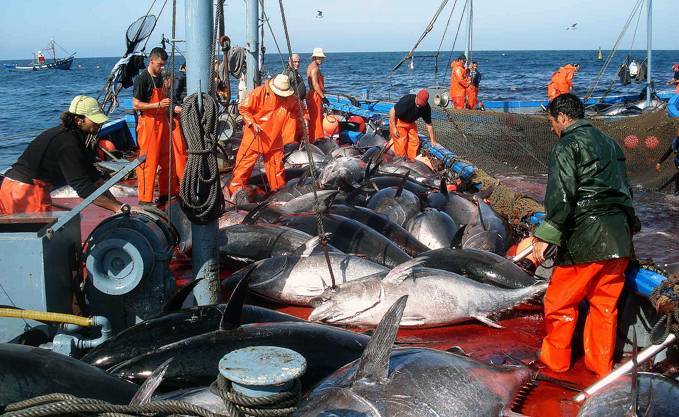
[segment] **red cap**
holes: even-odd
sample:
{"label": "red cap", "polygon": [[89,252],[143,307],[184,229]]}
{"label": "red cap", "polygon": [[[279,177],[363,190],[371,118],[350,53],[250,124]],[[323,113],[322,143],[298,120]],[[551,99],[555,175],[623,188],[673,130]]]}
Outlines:
{"label": "red cap", "polygon": [[426,89],[422,89],[417,93],[415,101],[416,105],[421,106],[425,105],[427,102],[429,98],[429,94],[427,90]]}
{"label": "red cap", "polygon": [[674,72],[675,71],[679,71],[679,64],[674,64],[672,68]]}

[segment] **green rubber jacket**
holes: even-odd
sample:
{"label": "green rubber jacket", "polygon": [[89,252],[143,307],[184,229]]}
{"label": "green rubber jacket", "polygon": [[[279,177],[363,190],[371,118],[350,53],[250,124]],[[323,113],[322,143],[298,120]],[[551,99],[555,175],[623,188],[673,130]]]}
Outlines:
{"label": "green rubber jacket", "polygon": [[535,231],[535,236],[545,241],[559,246],[556,265],[570,265],[632,256],[632,231],[638,231],[638,222],[632,204],[632,195],[627,176],[623,151],[615,141],[591,125],[588,120],[581,119],[564,129],[560,139],[549,154],[548,181],[545,198],[546,219]]}

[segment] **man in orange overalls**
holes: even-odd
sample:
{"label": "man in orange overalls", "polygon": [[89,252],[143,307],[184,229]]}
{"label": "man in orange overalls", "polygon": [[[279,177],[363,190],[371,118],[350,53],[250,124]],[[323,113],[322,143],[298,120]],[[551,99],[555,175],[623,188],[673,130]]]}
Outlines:
{"label": "man in orange overalls", "polygon": [[239,111],[244,121],[243,138],[238,150],[230,184],[228,188],[231,199],[235,201],[236,193],[245,187],[248,182],[254,166],[260,156],[263,156],[268,184],[271,191],[277,190],[285,185],[283,165],[283,129],[287,121],[291,118],[299,117],[299,106],[297,98],[293,96],[294,92],[289,83],[289,78],[285,75],[279,73],[273,80],[269,80],[263,85],[254,89],[239,106]]}
{"label": "man in orange overalls", "polygon": [[451,63],[450,94],[450,98],[455,109],[465,109],[466,91],[470,84],[470,80],[465,69],[464,64],[466,57],[461,55]]}
{"label": "man in orange overalls", "polygon": [[573,78],[575,74],[579,69],[579,64],[568,64],[562,67],[561,67],[555,72],[553,74],[547,89],[547,96],[549,101],[550,101],[560,94],[570,93],[573,86]]}
{"label": "man in orange overalls", "polygon": [[[61,115],[61,124],[43,132],[30,143],[18,159],[5,174],[0,187],[0,214],[29,213],[51,211],[51,202],[50,193],[53,187],[71,186],[81,198],[87,198],[104,181],[94,165],[96,155],[91,148],[86,145],[88,135],[96,135],[100,128],[108,119],[94,98],[86,96],[75,96],[68,110]],[[108,191],[93,201],[94,204],[114,212],[123,210],[123,204]]]}
{"label": "man in orange overalls", "polygon": [[548,180],[544,202],[546,211],[545,221],[536,229],[532,257],[539,263],[543,262],[546,248],[550,244],[560,246],[544,301],[546,335],[540,349],[540,360],[554,372],[566,372],[571,366],[572,339],[578,320],[578,304],[585,299],[590,306],[583,335],[585,366],[601,378],[612,370],[617,317],[617,303],[625,282],[624,273],[632,253],[632,233],[640,229],[632,204],[632,194],[626,172],[624,153],[616,141],[594,127],[584,116],[584,106],[578,97],[567,93],[555,97],[547,107],[548,120],[559,139],[549,155]]}
{"label": "man in orange overalls", "polygon": [[416,95],[410,94],[403,96],[394,106],[390,111],[389,116],[391,137],[393,144],[393,149],[396,156],[405,157],[413,161],[416,157],[420,142],[417,129],[416,120],[422,118],[426,125],[429,137],[433,145],[436,144],[436,136],[432,126],[431,113],[431,107],[428,102],[429,96],[428,90],[422,89]]}
{"label": "man in orange overalls", "polygon": [[324,139],[324,133],[322,121],[323,119],[323,104],[328,105],[330,101],[325,97],[324,82],[324,78],[320,70],[320,66],[326,57],[321,48],[314,48],[312,55],[312,61],[307,67],[306,72],[310,91],[307,94],[307,107],[309,118],[309,139],[312,144],[315,140]]}
{"label": "man in orange overalls", "polygon": [[157,203],[162,206],[171,196],[177,195],[178,189],[186,159],[186,153],[182,138],[179,134],[179,123],[175,123],[173,134],[173,144],[172,148],[173,163],[170,162],[169,108],[172,101],[167,97],[163,82],[162,71],[167,59],[167,54],[164,49],[157,47],[151,51],[149,65],[135,80],[133,95],[133,108],[140,112],[137,122],[137,140],[139,148],[139,155],[146,155],[146,161],[136,169],[136,173],[138,181],[138,198],[140,204],[153,204],[153,198],[155,186],[156,171],[160,168],[158,183],[159,196]]}

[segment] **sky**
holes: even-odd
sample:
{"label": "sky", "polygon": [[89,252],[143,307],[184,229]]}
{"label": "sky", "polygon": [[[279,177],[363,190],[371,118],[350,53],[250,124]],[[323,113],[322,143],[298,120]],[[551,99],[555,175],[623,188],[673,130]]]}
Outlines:
{"label": "sky", "polygon": [[[565,1],[543,0],[474,0],[473,49],[478,50],[557,50],[611,48],[637,0],[571,0]],[[0,44],[0,60],[30,58],[35,50],[40,49],[53,38],[68,51],[77,51],[77,57],[120,56],[124,51],[125,32],[130,23],[147,12],[153,0],[0,0],[0,32],[3,40]],[[405,51],[410,49],[422,33],[442,1],[436,0],[284,0],[285,12],[294,51],[309,52],[318,45],[329,52]],[[653,0],[653,49],[679,49],[676,35],[677,0]],[[245,28],[245,0],[225,0],[226,27],[234,45],[243,45]],[[418,50],[437,50],[454,0],[450,0],[433,29]],[[285,42],[277,0],[264,0],[265,8],[279,44],[284,48]],[[169,37],[171,29],[172,0],[168,0],[149,45],[159,44],[161,33]],[[464,0],[458,0],[442,50],[450,50]],[[177,0],[177,39],[183,39],[185,0]],[[634,45],[635,49],[644,49],[646,45],[646,18],[643,14]],[[621,44],[622,49],[630,49],[636,20]],[[270,52],[276,51],[267,27],[264,42]],[[157,14],[164,0],[156,0],[152,13]],[[577,22],[577,31],[564,29]],[[323,19],[316,18],[316,10],[323,11]],[[458,41],[456,50],[462,49],[462,42]],[[465,36],[462,28],[460,39]]]}

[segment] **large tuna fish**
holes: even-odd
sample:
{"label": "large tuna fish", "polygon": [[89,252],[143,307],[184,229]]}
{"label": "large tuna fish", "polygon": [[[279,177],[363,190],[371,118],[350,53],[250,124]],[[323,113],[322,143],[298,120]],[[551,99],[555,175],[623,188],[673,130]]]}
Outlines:
{"label": "large tuna fish", "polygon": [[293,416],[298,417],[369,417],[458,417],[499,416],[511,414],[511,406],[522,387],[532,379],[532,373],[527,367],[495,367],[461,355],[429,349],[399,349],[391,351],[401,317],[399,313],[403,312],[406,297],[401,297],[385,316],[360,359],[339,370],[319,384],[300,404]]}
{"label": "large tuna fish", "polygon": [[71,394],[79,397],[97,399],[119,404],[128,404],[138,389],[136,385],[112,376],[101,370],[76,359],[44,349],[12,344],[0,344],[0,410],[4,409],[8,404],[29,399],[38,396],[55,393],[62,393]]}
{"label": "large tuna fish", "polygon": [[[317,190],[316,193],[312,192],[304,194],[284,203],[274,203],[272,207],[286,214],[295,214],[313,212],[317,209],[324,212],[334,201],[340,192],[336,190]],[[318,201],[318,207],[316,207],[316,201]]]}
{"label": "large tuna fish", "polygon": [[[324,254],[314,254],[307,256],[279,256],[261,260],[255,263],[254,267],[248,267],[231,275],[223,284],[230,287],[241,280],[245,274],[250,273],[249,284],[250,291],[260,296],[280,303],[306,306],[310,306],[312,299],[322,294],[325,289],[332,286],[332,282],[326,259]],[[360,257],[338,253],[328,253],[336,285],[349,282],[376,273],[386,273],[388,268]]]}
{"label": "large tuna fish", "polygon": [[389,307],[398,298],[407,294],[409,298],[401,326],[406,327],[436,327],[476,319],[491,326],[498,327],[489,317],[495,314],[507,310],[544,292],[548,284],[542,283],[530,287],[517,289],[502,289],[492,285],[480,283],[457,274],[434,269],[415,267],[422,259],[416,258],[394,269],[382,279],[376,276],[348,283],[333,289],[328,289],[315,303],[316,307],[309,316],[309,320],[341,325],[347,325],[374,328]]}
{"label": "large tuna fish", "polygon": [[228,305],[215,305],[199,306],[183,310],[170,312],[156,318],[144,321],[124,330],[87,353],[81,360],[97,367],[106,369],[116,364],[155,350],[165,345],[190,337],[213,331],[219,328],[221,322],[235,321],[239,324],[278,322],[285,321],[303,321],[296,317],[258,306],[242,305],[242,298],[232,298],[233,302]]}
{"label": "large tuna fish", "polygon": [[[289,153],[284,158],[284,165],[286,169],[292,167],[301,167],[308,166],[310,161],[306,147],[303,145]],[[312,144],[308,144],[311,155],[311,159],[316,167],[324,163],[326,156],[320,149]]]}
{"label": "large tuna fish", "polygon": [[509,242],[509,238],[505,222],[493,211],[491,207],[480,199],[476,199],[478,206],[478,220],[475,224],[466,226],[462,238],[462,248],[468,248],[486,250],[501,255],[505,255]]}
{"label": "large tuna fish", "polygon": [[366,164],[358,158],[350,157],[340,157],[331,161],[323,167],[319,176],[319,183],[322,188],[351,187],[357,187],[363,180],[365,173]]}
{"label": "large tuna fish", "polygon": [[[410,256],[394,243],[378,232],[367,226],[355,220],[334,214],[323,214],[322,220],[325,233],[330,233],[329,243],[344,253],[364,256],[372,261],[388,267],[393,267],[409,260]],[[303,215],[293,215],[281,218],[278,223],[307,233],[315,237],[319,233],[316,215],[309,214]]]}
{"label": "large tuna fish", "polygon": [[506,258],[490,252],[474,249],[437,249],[422,254],[427,259],[418,266],[430,268],[439,269],[463,275],[476,281],[504,288],[522,288],[531,286],[541,281],[525,272],[515,264]]}
{"label": "large tuna fish", "polygon": [[428,251],[428,247],[418,240],[410,233],[405,229],[384,216],[364,207],[341,205],[334,205],[330,208],[330,212],[336,214],[355,220],[373,229],[381,234],[397,245],[410,256],[417,256],[421,253]]}
{"label": "large tuna fish", "polygon": [[446,197],[446,201],[441,210],[445,212],[459,225],[464,225],[475,224],[478,222],[479,210],[477,206],[472,202],[458,194],[454,193],[444,193]]}
{"label": "large tuna fish", "polygon": [[674,417],[678,415],[679,409],[679,383],[675,381],[658,374],[646,373],[638,373],[638,382],[636,410],[633,410],[632,387],[632,377],[627,374],[588,398],[580,409],[578,417],[624,417],[633,416]]}
{"label": "large tuna fish", "polygon": [[427,208],[422,212],[413,217],[406,223],[405,227],[411,235],[431,249],[450,248],[459,229],[450,216],[443,212],[431,208]]}
{"label": "large tuna fish", "polygon": [[384,215],[398,225],[403,226],[408,220],[416,215],[420,210],[420,202],[418,197],[413,193],[407,190],[402,186],[383,189],[374,194],[367,203],[367,207],[376,212]]}

